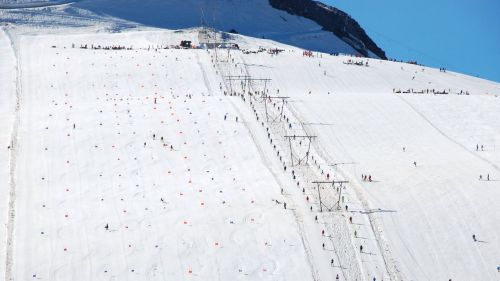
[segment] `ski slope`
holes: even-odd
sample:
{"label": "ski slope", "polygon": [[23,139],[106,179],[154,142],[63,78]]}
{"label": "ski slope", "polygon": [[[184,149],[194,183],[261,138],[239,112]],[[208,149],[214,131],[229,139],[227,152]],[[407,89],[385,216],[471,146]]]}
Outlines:
{"label": "ski slope", "polygon": [[[271,93],[277,92],[290,97],[289,110],[300,121],[308,134],[318,136],[319,141],[314,144],[317,151],[328,163],[348,163],[337,165],[338,170],[350,180],[358,197],[367,199],[365,204],[355,207],[354,212],[368,212],[381,223],[383,234],[400,269],[408,280],[498,280],[497,264],[499,252],[500,206],[497,201],[500,195],[499,147],[500,143],[500,88],[498,84],[454,73],[444,73],[432,68],[368,59],[369,67],[343,64],[350,58],[319,55],[313,58],[304,58],[295,50],[275,57],[260,55],[241,57],[253,75],[272,79]],[[411,89],[418,91],[431,88],[459,93],[468,91],[472,95],[395,94],[392,89]],[[361,181],[361,174],[373,176],[374,182]],[[476,144],[483,145],[485,149],[476,151]],[[366,226],[360,226],[362,236],[366,230]],[[472,238],[473,234],[479,237],[476,243]],[[485,181],[488,173],[491,180]],[[485,180],[478,181],[479,175]]]}
{"label": "ski slope", "polygon": [[[223,279],[295,280],[311,274],[293,216],[271,199],[282,201],[279,186],[259,159],[257,150],[241,122],[236,122],[234,110],[210,89],[216,86],[217,78],[213,72],[206,77],[213,85],[200,83],[204,79],[200,65],[210,65],[204,51],[115,51],[51,48],[52,44],[67,42],[68,38],[60,37],[41,39],[34,37],[21,39],[23,95],[18,153],[15,261],[11,278],[15,280],[43,279],[48,280],[135,280],[195,279],[202,280]],[[138,46],[141,36],[135,36],[127,40]],[[98,40],[91,36],[83,40]]]}
{"label": "ski slope", "polygon": [[[277,48],[285,50],[276,56],[264,52],[248,54],[233,50],[169,49],[162,49],[188,39],[198,46],[200,29],[176,31],[149,30],[119,33],[29,34],[15,37],[13,45],[5,32],[0,33],[0,83],[2,123],[0,141],[5,148],[11,141],[13,130],[18,135],[14,150],[1,149],[2,224],[8,224],[8,201],[15,201],[12,233],[2,236],[1,272],[7,280],[332,280],[338,275],[344,280],[498,280],[500,208],[496,201],[500,192],[500,111],[500,84],[449,72],[407,64],[314,53],[314,57],[305,57],[300,49],[272,41],[240,36],[230,38],[244,49]],[[263,81],[230,81],[227,77],[241,75],[271,79],[265,86],[269,95],[290,97],[282,110],[288,121],[280,118],[280,103],[262,103]],[[292,166],[288,155],[305,155],[307,142],[288,143],[284,135],[314,135],[307,165]],[[393,89],[431,89],[451,91],[449,95],[393,93]],[[349,180],[343,187],[316,186],[312,181]],[[90,46],[129,46],[130,50],[93,50]],[[347,65],[347,60],[369,61],[369,66]],[[372,175],[374,182],[361,181],[361,174]],[[281,122],[266,121],[265,110]],[[20,110],[15,112],[16,92],[19,96]],[[489,172],[491,181],[478,180],[480,173],[485,178]],[[10,264],[3,253],[13,253]],[[8,195],[14,185],[15,197]],[[471,95],[456,95],[463,90]],[[476,152],[476,144],[485,146]],[[334,205],[341,198],[339,210]]]}

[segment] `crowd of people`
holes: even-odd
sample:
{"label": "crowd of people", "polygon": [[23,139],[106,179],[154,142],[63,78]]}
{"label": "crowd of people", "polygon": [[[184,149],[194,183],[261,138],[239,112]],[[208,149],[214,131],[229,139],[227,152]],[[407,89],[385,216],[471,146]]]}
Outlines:
{"label": "crowd of people", "polygon": [[[393,93],[414,94],[436,94],[434,95],[442,94],[446,95],[452,93],[451,89],[445,90],[425,89],[419,90],[415,90],[411,88],[404,90],[393,88]],[[461,90],[456,92],[453,94],[460,95],[470,95],[470,93],[466,90]]]}
{"label": "crowd of people", "polygon": [[[97,50],[103,49],[104,50],[131,50],[133,49],[132,46],[128,47],[123,46],[119,45],[105,45],[107,46],[95,45],[91,44],[90,49]],[[82,49],[89,49],[88,44],[81,44],[79,48]],[[75,44],[72,44],[72,48],[75,48]]]}
{"label": "crowd of people", "polygon": [[364,66],[368,67],[369,65],[368,61],[365,62],[361,61],[356,61],[349,59],[348,60],[343,62],[343,64],[350,65]]}

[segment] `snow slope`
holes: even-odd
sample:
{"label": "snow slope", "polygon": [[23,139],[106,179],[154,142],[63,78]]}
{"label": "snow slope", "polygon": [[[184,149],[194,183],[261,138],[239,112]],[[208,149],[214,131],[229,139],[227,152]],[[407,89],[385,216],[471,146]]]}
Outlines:
{"label": "snow slope", "polygon": [[[266,40],[235,36],[231,40],[246,50],[258,51],[259,47],[284,49],[278,56],[262,52],[244,55],[241,51],[162,49],[188,39],[199,45],[199,29],[176,31],[144,31],[117,33],[49,34],[32,33],[16,37],[14,54],[6,33],[0,33],[1,65],[2,93],[1,112],[9,121],[5,127],[12,128],[16,115],[13,109],[16,90],[15,53],[20,63],[18,72],[20,101],[18,143],[14,150],[15,208],[14,231],[1,242],[12,239],[13,263],[1,262],[7,280],[333,280],[338,273],[341,280],[489,280],[497,280],[500,219],[498,215],[500,126],[500,84],[420,66],[368,59],[369,67],[344,64],[356,58],[315,53],[313,57],[304,57],[301,49]],[[294,155],[295,164],[307,152],[308,141],[295,139],[289,143],[285,135],[316,135],[305,165],[291,165],[289,155]],[[393,93],[393,89],[446,90],[454,93],[447,95]],[[269,95],[290,97],[282,113],[280,102],[264,102],[261,91],[266,87]],[[272,79],[265,86],[262,81],[227,80],[230,74]],[[349,180],[342,186],[315,185],[312,181]],[[93,50],[91,45],[133,47],[129,50]],[[7,144],[12,136],[2,128],[1,142]],[[361,181],[361,174],[372,175],[374,182]],[[491,181],[477,179],[490,173]],[[2,193],[10,186],[2,180]],[[476,144],[483,145],[485,151],[476,151]],[[266,109],[274,120],[266,121]],[[8,213],[3,202],[2,214]]]}
{"label": "snow slope", "polygon": [[[355,212],[372,212],[375,219],[381,221],[383,232],[400,269],[408,280],[498,280],[499,276],[497,271],[500,242],[500,205],[496,203],[500,195],[500,152],[500,113],[500,84],[453,73],[442,73],[435,69],[369,59],[369,67],[342,64],[350,58],[319,55],[314,58],[303,58],[296,50],[273,57],[262,55],[242,57],[247,65],[263,65],[267,67],[249,67],[253,76],[272,78],[269,92],[290,96],[289,113],[305,123],[304,128],[309,134],[319,136],[314,148],[329,163],[354,163],[354,165],[340,165],[339,169],[352,183],[361,187],[357,192],[359,198],[367,197],[369,203],[356,207]],[[393,88],[421,90],[426,89],[446,90],[456,93],[468,91],[472,95],[394,94]],[[370,183],[361,180],[361,174],[372,175],[375,181]],[[476,151],[476,144],[484,145],[486,151]],[[489,173],[491,180],[478,181],[480,174],[485,179]],[[478,238],[478,243],[471,240],[474,233]],[[361,236],[367,230],[361,229]]]}
{"label": "snow slope", "polygon": [[[147,50],[152,38],[168,38],[174,42],[189,35],[162,32],[118,35],[50,36],[22,37],[20,43],[23,83],[20,132],[20,149],[17,153],[17,206],[15,236],[15,262],[8,280],[28,280],[32,278],[50,280],[215,280],[304,280],[316,275],[303,245],[304,241],[292,211],[284,210],[278,183],[265,165],[242,120],[236,121],[237,113],[217,89],[220,79],[211,68],[210,57],[206,51],[164,50]],[[113,51],[72,49],[71,44],[107,42],[141,45],[144,49]],[[328,269],[329,279],[333,278],[334,270]],[[330,258],[324,258],[325,269]],[[109,223],[109,232],[104,228]]]}

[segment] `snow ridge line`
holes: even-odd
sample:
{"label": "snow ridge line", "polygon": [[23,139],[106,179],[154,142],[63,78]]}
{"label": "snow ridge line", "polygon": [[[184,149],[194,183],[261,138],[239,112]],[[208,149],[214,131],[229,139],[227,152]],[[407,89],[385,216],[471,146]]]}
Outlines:
{"label": "snow ridge line", "polygon": [[39,1],[41,2],[24,3],[0,4],[0,10],[11,10],[15,9],[36,8],[58,6],[68,4],[81,1],[82,0],[61,0],[59,1],[54,1],[50,2],[44,1],[46,2]]}
{"label": "snow ridge line", "polygon": [[[388,241],[382,234],[383,229],[375,216],[371,213],[367,212],[367,216],[370,222],[370,227],[376,239],[379,250],[383,258],[386,270],[392,280],[404,280],[401,272],[398,268],[395,260],[392,255]],[[344,179],[348,179],[355,192],[358,199],[362,204],[364,208],[368,211],[372,209],[371,205],[367,199],[358,181],[348,173],[341,167],[337,167],[339,173]],[[314,152],[322,158],[325,163],[329,163],[324,160],[329,158],[321,145],[317,142],[313,142],[312,147],[313,145]],[[297,114],[293,106],[289,105],[286,107],[295,118]],[[308,132],[305,127],[301,126],[304,131],[309,135],[315,135]]]}
{"label": "snow ridge line", "polygon": [[11,145],[9,153],[9,187],[8,219],[7,226],[6,249],[6,256],[5,279],[7,281],[13,280],[12,274],[12,270],[14,259],[14,240],[15,218],[16,194],[16,183],[15,179],[17,159],[17,142],[20,120],[21,86],[21,71],[19,54],[18,54],[13,37],[8,31],[4,29],[5,32],[10,41],[13,52],[16,58],[16,99],[14,116],[14,120],[11,132]]}

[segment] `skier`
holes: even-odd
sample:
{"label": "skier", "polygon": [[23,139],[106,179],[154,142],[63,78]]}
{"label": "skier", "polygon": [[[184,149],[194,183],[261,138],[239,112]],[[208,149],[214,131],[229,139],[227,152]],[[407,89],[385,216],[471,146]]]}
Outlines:
{"label": "skier", "polygon": [[477,143],[476,147],[476,151],[480,150],[479,149],[479,145]]}
{"label": "skier", "polygon": [[348,205],[345,205],[345,210],[348,211]]}
{"label": "skier", "polygon": [[317,214],[315,217],[315,220],[317,223],[318,219]]}
{"label": "skier", "polygon": [[352,225],[352,217],[349,217],[349,220]]}
{"label": "skier", "polygon": [[339,275],[337,273],[336,278],[336,280],[339,280]]}
{"label": "skier", "polygon": [[327,177],[327,181],[328,180],[330,176],[328,172],[326,176]]}
{"label": "skier", "polygon": [[371,175],[369,175],[368,180],[370,182],[372,182],[372,178]]}
{"label": "skier", "polygon": [[322,233],[322,235],[323,237],[325,233],[324,228],[321,233]]}
{"label": "skier", "polygon": [[334,259],[332,257],[331,262],[331,267],[335,266],[334,265]]}
{"label": "skier", "polygon": [[325,244],[323,242],[322,245],[323,251],[325,248]]}
{"label": "skier", "polygon": [[490,177],[488,173],[487,175],[487,181],[491,180],[490,179]]}
{"label": "skier", "polygon": [[363,247],[364,246],[360,245],[360,253],[364,252],[363,251]]}
{"label": "skier", "polygon": [[237,122],[238,122],[238,118],[237,115],[235,119],[236,121]]}
{"label": "skier", "polygon": [[109,225],[107,223],[105,227],[104,226],[105,230],[109,230]]}
{"label": "skier", "polygon": [[477,240],[475,234],[473,234],[472,237],[475,243]]}
{"label": "skier", "polygon": [[153,134],[153,140],[155,140],[155,134]]}
{"label": "skier", "polygon": [[482,180],[482,175],[480,175],[479,178],[479,180]]}
{"label": "skier", "polygon": [[357,231],[355,229],[354,234],[354,235],[357,239]]}
{"label": "skier", "polygon": [[484,151],[484,147],[485,146],[481,145],[481,151]]}
{"label": "skier", "polygon": [[225,122],[227,118],[227,114],[225,114],[224,116],[224,120]]}
{"label": "skier", "polygon": [[416,168],[417,164],[415,160],[413,163]]}
{"label": "skier", "polygon": [[284,203],[284,208],[286,211],[286,205],[287,205],[285,201]]}

